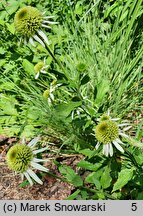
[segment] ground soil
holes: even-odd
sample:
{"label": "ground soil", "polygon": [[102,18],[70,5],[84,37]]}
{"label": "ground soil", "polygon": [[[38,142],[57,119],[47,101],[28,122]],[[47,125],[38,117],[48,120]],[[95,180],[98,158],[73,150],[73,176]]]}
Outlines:
{"label": "ground soil", "polygon": [[[18,175],[13,173],[13,171],[9,170],[6,164],[5,158],[6,154],[6,153],[11,145],[12,145],[16,142],[16,138],[7,138],[3,136],[0,136],[0,200],[63,200],[67,198],[72,192],[75,188],[73,186],[67,183],[53,177],[47,175],[42,178],[43,184],[44,185],[40,185],[36,183],[32,186],[19,187],[19,186],[22,182],[21,177]],[[50,168],[50,171],[60,177],[60,173],[58,171],[57,167],[50,162],[49,162],[43,166]],[[66,158],[64,163],[68,165],[72,164],[73,165],[77,163],[77,158],[76,156],[74,157],[68,157]]]}

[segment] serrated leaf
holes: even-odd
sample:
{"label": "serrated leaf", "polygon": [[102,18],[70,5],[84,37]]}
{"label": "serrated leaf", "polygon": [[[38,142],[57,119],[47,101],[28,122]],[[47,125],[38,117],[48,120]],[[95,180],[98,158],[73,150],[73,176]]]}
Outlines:
{"label": "serrated leaf", "polygon": [[67,180],[75,186],[78,187],[83,185],[83,182],[80,176],[75,173],[75,171],[71,168],[65,165],[64,166],[60,166],[59,168],[59,172],[60,171],[62,175],[64,175]]}
{"label": "serrated leaf", "polygon": [[134,168],[130,168],[132,169],[125,169],[120,172],[118,176],[118,178],[115,184],[114,185],[112,192],[113,192],[120,189],[125,185],[132,179],[133,175]]}
{"label": "serrated leaf", "polygon": [[105,189],[109,187],[111,183],[112,179],[110,175],[110,171],[111,171],[109,167],[107,166],[106,166],[101,177],[100,182],[102,186],[103,189]]}

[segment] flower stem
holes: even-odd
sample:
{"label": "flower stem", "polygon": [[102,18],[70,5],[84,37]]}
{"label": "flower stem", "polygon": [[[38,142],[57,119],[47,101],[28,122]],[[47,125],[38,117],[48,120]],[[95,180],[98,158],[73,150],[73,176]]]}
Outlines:
{"label": "flower stem", "polygon": [[41,39],[45,45],[45,47],[46,49],[53,59],[59,66],[63,72],[66,78],[68,79],[66,72],[62,64],[61,63],[55,56],[48,45],[45,43],[45,42],[41,37]]}

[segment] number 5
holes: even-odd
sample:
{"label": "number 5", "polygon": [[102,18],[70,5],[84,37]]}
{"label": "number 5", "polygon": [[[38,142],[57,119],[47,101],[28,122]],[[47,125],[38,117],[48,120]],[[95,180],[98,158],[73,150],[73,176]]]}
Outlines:
{"label": "number 5", "polygon": [[137,209],[137,203],[132,203],[131,209],[132,211],[136,211]]}

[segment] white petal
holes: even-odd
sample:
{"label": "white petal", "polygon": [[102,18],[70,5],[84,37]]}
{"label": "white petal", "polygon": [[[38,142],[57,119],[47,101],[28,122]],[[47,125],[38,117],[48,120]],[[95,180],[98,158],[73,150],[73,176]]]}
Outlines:
{"label": "white petal", "polygon": [[123,133],[119,132],[119,136],[120,135],[126,138],[129,138],[129,136]]}
{"label": "white petal", "polygon": [[23,182],[24,176],[24,175],[25,174],[21,173],[21,178]]}
{"label": "white petal", "polygon": [[109,153],[112,158],[113,155],[113,148],[111,143],[109,143],[110,148],[110,152]]}
{"label": "white petal", "polygon": [[46,71],[41,69],[40,72],[44,74],[48,73]]}
{"label": "white petal", "polygon": [[50,97],[53,102],[54,100],[54,96],[51,92],[50,94]]}
{"label": "white petal", "polygon": [[108,156],[109,147],[108,144],[103,144],[103,149],[105,150],[103,150],[105,155]]}
{"label": "white petal", "polygon": [[113,118],[110,120],[115,121],[117,121],[121,119],[119,118]]}
{"label": "white petal", "polygon": [[121,140],[117,138],[118,139],[114,140],[120,144],[125,145]]}
{"label": "white petal", "polygon": [[128,123],[121,123],[123,124],[118,124],[119,127],[131,125]]}
{"label": "white petal", "polygon": [[110,110],[108,108],[107,115],[110,116]]}
{"label": "white petal", "polygon": [[30,169],[28,169],[27,172],[31,178],[32,177],[37,183],[42,184],[43,184],[43,183],[39,177]]}
{"label": "white petal", "polygon": [[51,29],[51,27],[47,25],[43,24],[42,23],[42,27],[46,28]]}
{"label": "white petal", "polygon": [[36,162],[44,162],[49,161],[49,159],[45,159],[33,158],[33,160],[31,161]]}
{"label": "white petal", "polygon": [[33,38],[43,46],[45,47],[45,45],[41,39],[36,35],[34,35]]}
{"label": "white petal", "polygon": [[39,30],[37,31],[38,33],[46,43],[48,46],[50,44],[48,39],[46,35],[43,31]]}
{"label": "white petal", "polygon": [[27,45],[27,41],[25,37],[24,40],[24,45]]}
{"label": "white petal", "polygon": [[48,65],[46,65],[42,68],[46,69],[50,66]]}
{"label": "white petal", "polygon": [[54,24],[58,24],[58,22],[50,21],[46,20],[44,21],[43,22],[43,23]]}
{"label": "white petal", "polygon": [[35,75],[35,79],[39,79],[38,78],[40,74],[40,72],[39,72]]}
{"label": "white petal", "polygon": [[23,173],[29,182],[31,186],[33,185],[33,181],[31,179],[28,173],[27,172],[27,171]]}
{"label": "white petal", "polygon": [[72,121],[74,118],[74,109],[71,114]]}
{"label": "white petal", "polygon": [[35,168],[36,169],[46,172],[48,171],[48,169],[41,165],[35,162],[31,162],[31,166]]}
{"label": "white petal", "polygon": [[129,126],[125,128],[124,127],[123,131],[127,131],[131,128],[133,127],[131,126]]}
{"label": "white petal", "polygon": [[34,147],[40,139],[40,137],[35,137],[37,138],[32,139],[28,144],[29,147]]}
{"label": "white petal", "polygon": [[100,142],[97,142],[96,147],[95,145],[96,150],[99,148],[100,144]]}
{"label": "white petal", "polygon": [[44,147],[46,148],[43,148],[36,150],[33,151],[33,154],[36,154],[44,151],[48,149],[48,147]]}
{"label": "white petal", "polygon": [[49,106],[52,102],[52,101],[49,97],[48,100]]}
{"label": "white petal", "polygon": [[105,156],[105,145],[103,143],[103,153]]}
{"label": "white petal", "polygon": [[119,142],[113,141],[113,143],[117,149],[123,153],[124,153],[124,151],[122,147],[117,143]]}
{"label": "white petal", "polygon": [[45,16],[44,19],[54,18],[56,16]]}
{"label": "white petal", "polygon": [[34,42],[33,38],[30,37],[29,42],[31,45],[35,47],[36,46]]}

